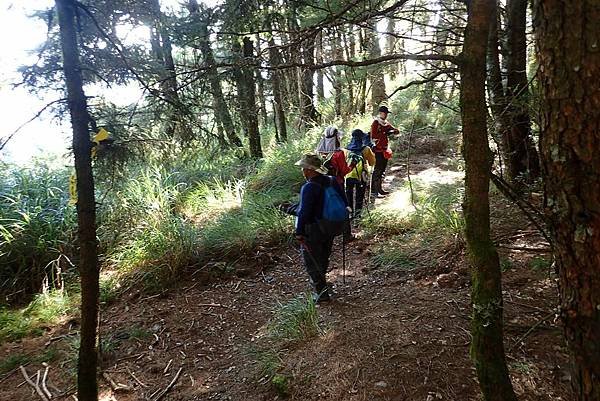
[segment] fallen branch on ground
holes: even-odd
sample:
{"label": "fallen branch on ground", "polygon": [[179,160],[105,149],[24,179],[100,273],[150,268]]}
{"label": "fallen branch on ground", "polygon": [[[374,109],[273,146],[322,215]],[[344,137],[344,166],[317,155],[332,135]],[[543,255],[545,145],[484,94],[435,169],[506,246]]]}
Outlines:
{"label": "fallen branch on ground", "polygon": [[52,399],[52,395],[50,391],[48,389],[46,384],[49,367],[50,366],[46,365],[45,368],[41,383],[43,392],[47,395],[48,399]]}
{"label": "fallen branch on ground", "polygon": [[522,336],[512,345],[509,347],[508,352],[511,352],[513,348],[519,344],[524,340],[537,328],[543,323],[551,317],[555,315],[555,314],[554,310],[552,312],[543,317],[537,322]]}
{"label": "fallen branch on ground", "polygon": [[130,386],[119,383],[114,382],[110,376],[105,372],[103,372],[102,375],[104,379],[108,382],[113,391],[117,392],[120,391],[131,391],[132,389]]}
{"label": "fallen branch on ground", "polygon": [[183,369],[184,368],[179,368],[179,369],[173,379],[166,388],[161,391],[154,399],[150,398],[153,401],[158,401],[164,397],[170,389],[174,386],[178,379]]}
{"label": "fallen branch on ground", "polygon": [[25,380],[36,392],[43,401],[49,401],[49,400],[40,387],[35,383],[32,380],[23,366],[19,366],[19,370],[20,370]]}

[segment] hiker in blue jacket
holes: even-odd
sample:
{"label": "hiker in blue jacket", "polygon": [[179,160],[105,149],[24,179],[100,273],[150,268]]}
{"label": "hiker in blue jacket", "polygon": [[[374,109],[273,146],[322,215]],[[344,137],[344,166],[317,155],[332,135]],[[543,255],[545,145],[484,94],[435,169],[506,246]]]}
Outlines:
{"label": "hiker in blue jacket", "polygon": [[323,217],[324,196],[325,188],[329,186],[333,187],[343,200],[346,208],[348,204],[344,192],[334,177],[327,176],[322,166],[321,158],[316,155],[308,154],[295,164],[301,167],[306,183],[302,186],[300,194],[300,202],[286,208],[286,212],[296,216],[295,237],[300,242],[304,265],[310,279],[313,290],[313,298],[315,302],[328,301],[332,295],[331,286],[327,283],[326,278],[333,243],[334,235],[324,233],[318,223]]}

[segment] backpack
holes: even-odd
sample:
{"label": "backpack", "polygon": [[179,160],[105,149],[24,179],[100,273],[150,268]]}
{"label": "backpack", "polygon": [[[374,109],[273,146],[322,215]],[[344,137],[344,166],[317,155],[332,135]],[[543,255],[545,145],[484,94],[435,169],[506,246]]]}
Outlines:
{"label": "backpack", "polygon": [[362,183],[366,183],[369,179],[367,170],[365,167],[365,162],[364,158],[360,152],[360,154],[355,152],[349,152],[347,159],[347,163],[350,167],[354,162],[355,166],[352,172],[356,174],[356,178]]}
{"label": "backpack", "polygon": [[329,184],[323,187],[323,199],[322,218],[317,223],[322,233],[329,237],[334,237],[343,234],[346,227],[349,216],[343,197],[335,188],[331,181],[335,178],[330,178]]}
{"label": "backpack", "polygon": [[327,174],[325,175],[335,176],[337,175],[337,171],[333,165],[332,164],[332,159],[335,153],[336,152],[330,152],[324,159],[322,166],[322,168],[326,170]]}

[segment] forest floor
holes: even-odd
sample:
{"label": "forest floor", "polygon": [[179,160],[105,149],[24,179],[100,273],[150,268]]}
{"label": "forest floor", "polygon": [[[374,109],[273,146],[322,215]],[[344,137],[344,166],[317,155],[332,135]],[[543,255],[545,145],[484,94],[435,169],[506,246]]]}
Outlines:
{"label": "forest floor", "polygon": [[[348,260],[344,284],[341,266],[341,244],[335,245],[330,276],[338,295],[334,301],[317,306],[319,332],[296,339],[271,339],[267,334],[279,309],[308,291],[308,283],[295,245],[282,249],[257,249],[255,258],[238,264],[236,272],[218,280],[210,279],[203,269],[185,278],[180,286],[154,297],[144,297],[134,290],[102,310],[101,325],[103,351],[101,389],[101,400],[279,400],[396,400],[423,401],[446,400],[467,401],[480,399],[474,368],[469,356],[470,333],[469,277],[462,240],[456,239],[413,250],[407,263],[384,267],[373,263],[373,252],[388,239],[384,234],[364,237],[349,243],[346,252]],[[549,257],[538,235],[514,206],[496,196],[491,210],[495,237],[501,244],[505,309],[505,341],[511,378],[520,400],[570,400],[566,350],[553,313],[557,300],[555,280],[544,261]],[[49,391],[66,399],[73,395],[77,322],[75,318],[48,329],[44,335],[2,345],[0,355],[37,355],[50,352],[56,354],[48,364]],[[0,400],[29,400],[40,399],[25,382],[18,368],[0,377]],[[449,171],[447,155],[431,153],[415,155],[410,174],[428,173],[441,178]],[[390,168],[388,179],[393,189],[404,185],[406,165],[398,162]],[[46,369],[33,357],[25,367],[31,376]],[[377,207],[393,207],[394,194],[378,202]]]}

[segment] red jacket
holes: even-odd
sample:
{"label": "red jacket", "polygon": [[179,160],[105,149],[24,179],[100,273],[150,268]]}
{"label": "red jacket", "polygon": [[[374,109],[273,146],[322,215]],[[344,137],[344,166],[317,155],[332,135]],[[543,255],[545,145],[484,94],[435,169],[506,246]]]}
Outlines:
{"label": "red jacket", "polygon": [[376,118],[371,125],[371,139],[376,145],[373,151],[377,153],[385,152],[388,146],[388,130],[396,130],[389,122],[386,126],[381,125]]}

